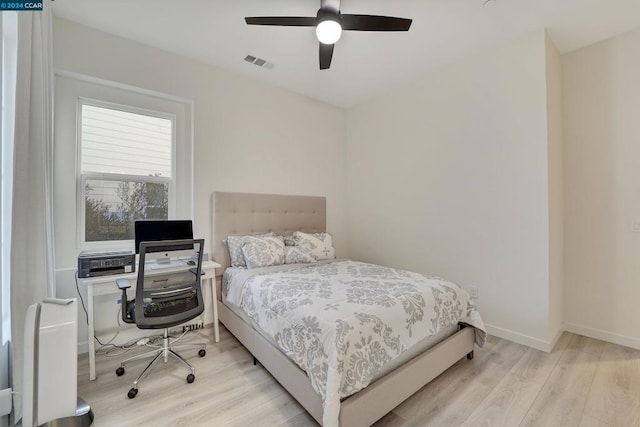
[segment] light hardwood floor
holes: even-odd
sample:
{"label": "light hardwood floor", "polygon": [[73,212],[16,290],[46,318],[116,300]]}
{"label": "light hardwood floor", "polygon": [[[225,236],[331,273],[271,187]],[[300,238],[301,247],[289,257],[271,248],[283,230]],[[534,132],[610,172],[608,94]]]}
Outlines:
{"label": "light hardwood floor", "polygon": [[[490,336],[484,348],[476,349],[474,361],[461,360],[378,422],[375,427],[406,426],[568,426],[640,426],[640,351],[572,334],[564,333],[552,353],[546,353]],[[174,362],[156,368],[140,383],[138,396],[131,401],[126,395],[133,380],[144,366],[144,361],[131,365],[123,377],[117,377],[114,372],[122,357],[97,356],[97,381],[88,382],[88,359],[85,354],[79,358],[79,395],[90,403],[96,416],[94,426],[318,426],[304,410],[260,365],[254,366],[250,355],[232,335],[221,326],[221,342],[213,344],[211,328],[198,331],[189,341],[202,341],[208,344],[206,358],[199,358],[194,350],[182,352],[196,368],[196,380],[192,385],[185,382],[187,370]]]}

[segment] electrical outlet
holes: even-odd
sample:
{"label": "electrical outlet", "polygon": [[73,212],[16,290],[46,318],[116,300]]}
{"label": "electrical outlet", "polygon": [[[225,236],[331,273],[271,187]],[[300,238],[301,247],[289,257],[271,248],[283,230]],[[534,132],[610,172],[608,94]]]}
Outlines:
{"label": "electrical outlet", "polygon": [[204,327],[203,321],[198,323],[194,323],[186,325],[183,325],[182,330],[183,333],[187,331],[192,331],[205,328]]}
{"label": "electrical outlet", "polygon": [[6,389],[0,390],[0,416],[8,415],[11,411],[12,405],[12,399],[11,395],[12,389],[8,388]]}
{"label": "electrical outlet", "polygon": [[472,299],[478,299],[478,287],[472,286],[473,287],[469,287],[469,293]]}
{"label": "electrical outlet", "polygon": [[633,220],[631,225],[631,229],[633,233],[640,233],[640,219],[636,219],[634,220]]}

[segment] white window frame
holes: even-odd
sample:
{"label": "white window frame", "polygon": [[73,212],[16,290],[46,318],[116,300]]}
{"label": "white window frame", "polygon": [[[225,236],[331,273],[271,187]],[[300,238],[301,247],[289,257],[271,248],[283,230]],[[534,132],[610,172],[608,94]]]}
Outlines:
{"label": "white window frame", "polygon": [[[134,246],[134,239],[126,240],[86,241],[86,220],[85,185],[87,180],[121,181],[140,182],[168,183],[168,218],[175,218],[177,210],[176,203],[177,180],[176,161],[177,150],[176,137],[177,118],[175,114],[168,113],[84,97],[79,97],[77,101],[76,158],[76,177],[77,187],[76,191],[77,225],[77,243],[79,248],[94,249],[129,247]],[[171,147],[171,177],[148,177],[137,175],[110,173],[82,172],[82,105],[87,105],[154,117],[170,120],[172,124]]]}

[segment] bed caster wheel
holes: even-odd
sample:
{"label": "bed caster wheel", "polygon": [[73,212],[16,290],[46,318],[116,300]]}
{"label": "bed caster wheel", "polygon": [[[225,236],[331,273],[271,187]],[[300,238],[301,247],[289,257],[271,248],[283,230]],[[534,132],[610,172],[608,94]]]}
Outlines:
{"label": "bed caster wheel", "polygon": [[195,376],[193,374],[189,374],[187,377],[187,382],[189,383],[193,383],[195,379]]}
{"label": "bed caster wheel", "polygon": [[125,371],[124,367],[118,367],[115,372],[117,376],[122,376],[125,372]]}
{"label": "bed caster wheel", "polygon": [[204,349],[200,349],[198,353],[198,354],[200,357],[204,357],[206,354],[206,350]]}
{"label": "bed caster wheel", "polygon": [[466,355],[466,356],[468,360],[472,360],[474,357],[474,353],[472,350],[471,352]]}
{"label": "bed caster wheel", "polygon": [[135,398],[138,393],[138,389],[136,388],[131,388],[128,392],[128,398],[131,399]]}

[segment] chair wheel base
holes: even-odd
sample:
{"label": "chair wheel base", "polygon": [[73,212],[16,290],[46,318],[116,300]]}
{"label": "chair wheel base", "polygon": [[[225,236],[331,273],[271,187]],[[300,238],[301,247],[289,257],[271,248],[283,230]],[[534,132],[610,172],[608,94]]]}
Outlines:
{"label": "chair wheel base", "polygon": [[195,379],[195,376],[193,374],[189,374],[186,379],[187,379],[188,384],[189,383],[193,383]]}
{"label": "chair wheel base", "polygon": [[206,350],[202,349],[200,350],[199,350],[198,354],[200,357],[204,357],[206,354]]}
{"label": "chair wheel base", "polygon": [[129,399],[132,399],[136,397],[138,393],[138,389],[136,388],[132,388],[128,391],[128,395],[127,393]]}
{"label": "chair wheel base", "polygon": [[117,368],[115,372],[117,376],[122,376],[125,372],[125,371],[124,367],[121,367]]}

